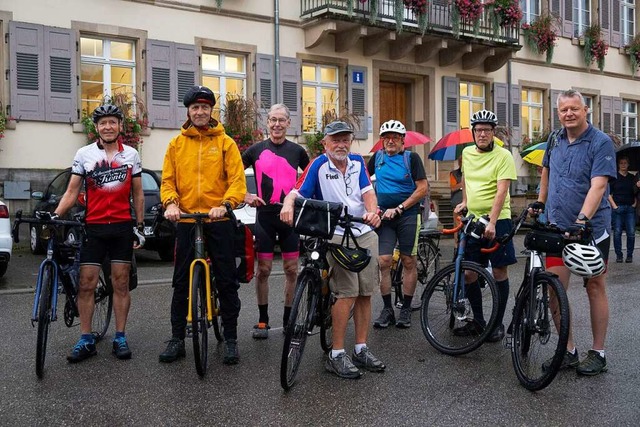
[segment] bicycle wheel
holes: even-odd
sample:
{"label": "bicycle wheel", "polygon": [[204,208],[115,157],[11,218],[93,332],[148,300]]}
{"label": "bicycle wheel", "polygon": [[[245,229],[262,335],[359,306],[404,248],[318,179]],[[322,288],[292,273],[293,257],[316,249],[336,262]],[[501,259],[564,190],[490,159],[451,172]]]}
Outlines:
{"label": "bicycle wheel", "polygon": [[94,293],[95,303],[94,313],[92,321],[92,330],[96,340],[102,339],[108,330],[112,313],[113,299],[113,292],[108,288],[103,276],[101,271],[97,286]]}
{"label": "bicycle wheel", "polygon": [[333,341],[332,316],[331,312],[332,306],[332,299],[333,297],[331,292],[327,292],[326,295],[323,295],[320,302],[319,307],[321,307],[320,313],[320,331],[321,345],[324,352],[327,353],[332,350]]}
{"label": "bicycle wheel", "polygon": [[207,305],[205,271],[202,265],[196,264],[193,270],[191,296],[190,301],[192,313],[192,319],[191,323],[192,329],[193,347],[195,364],[198,375],[202,376],[206,375],[208,352]]}
{"label": "bicycle wheel", "polygon": [[212,277],[211,288],[212,286],[212,307],[213,311],[212,316],[212,324],[215,337],[218,342],[223,342],[223,337],[221,331],[222,330],[221,321],[220,309],[219,298],[218,292],[215,286],[215,282]]}
{"label": "bicycle wheel", "polygon": [[293,386],[302,357],[308,335],[311,325],[309,321],[311,314],[310,309],[315,310],[315,306],[310,308],[311,297],[315,279],[312,273],[304,269],[298,279],[286,332],[281,359],[280,374],[280,383],[284,390],[288,390]]}
{"label": "bicycle wheel", "polygon": [[433,277],[439,269],[439,248],[430,240],[426,240],[419,242],[417,257],[417,282],[416,287],[412,301],[412,310],[419,310],[422,304],[422,301],[429,278]]}
{"label": "bicycle wheel", "polygon": [[42,277],[40,299],[38,303],[38,325],[37,338],[36,361],[36,373],[38,378],[42,378],[44,374],[44,366],[49,328],[51,322],[52,306],[52,300],[53,292],[57,291],[54,281],[53,267],[50,263],[44,266]]}
{"label": "bicycle wheel", "polygon": [[[454,297],[455,264],[449,264],[435,274],[433,278],[429,281],[424,292],[424,299],[421,309],[421,323],[423,332],[428,342],[440,352],[450,355],[462,355],[470,352],[480,347],[495,325],[498,307],[498,297],[497,288],[494,280],[482,266],[474,262],[463,261],[461,267],[461,278],[466,271],[478,274],[478,283],[470,286],[479,286],[481,298],[481,304],[473,310],[467,296],[461,294],[461,286],[457,298]],[[489,314],[488,320],[484,321],[480,317],[480,312],[485,320]],[[478,318],[473,314],[477,312]]]}
{"label": "bicycle wheel", "polygon": [[404,298],[403,291],[403,272],[404,268],[401,259],[398,259],[395,269],[390,269],[391,279],[391,287],[395,295],[394,300],[394,305],[399,309],[403,307]]}
{"label": "bicycle wheel", "polygon": [[[521,293],[516,303],[513,320],[511,355],[514,368],[520,383],[529,390],[535,391],[543,389],[553,381],[560,367],[565,354],[569,331],[569,302],[563,286],[557,278],[546,272],[536,274],[532,292],[528,285]],[[533,313],[531,313],[531,297],[533,300]],[[555,307],[552,312],[552,302]]]}

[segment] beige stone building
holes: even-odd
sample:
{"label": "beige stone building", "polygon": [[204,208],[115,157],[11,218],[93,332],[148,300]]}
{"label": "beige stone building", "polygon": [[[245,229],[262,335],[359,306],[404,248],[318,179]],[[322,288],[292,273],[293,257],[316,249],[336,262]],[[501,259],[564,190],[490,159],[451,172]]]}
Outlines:
{"label": "beige stone building", "polygon": [[[366,155],[377,140],[379,124],[391,118],[401,119],[409,128],[429,135],[435,142],[414,149],[423,156],[434,193],[447,197],[450,162],[436,162],[426,159],[432,145],[446,133],[469,125],[470,114],[481,108],[496,110],[501,124],[510,130],[505,142],[515,155],[521,178],[511,191],[521,194],[528,189],[530,168],[517,155],[524,141],[537,139],[557,123],[553,109],[556,91],[569,88],[582,90],[591,108],[590,121],[627,142],[636,140],[640,89],[637,70],[632,71],[627,46],[636,35],[639,13],[634,0],[520,0],[524,23],[553,12],[558,36],[551,63],[527,47],[520,27],[493,26],[496,9],[488,9],[471,22],[457,21],[455,7],[446,0],[430,0],[424,16],[394,0],[222,0],[218,9],[216,0],[40,0],[28,1],[0,0],[0,29],[5,40],[1,52],[0,102],[9,121],[0,144],[0,178],[4,189],[2,196],[14,209],[28,205],[28,192],[41,189],[60,170],[69,166],[76,150],[86,142],[80,121],[83,110],[91,111],[101,97],[121,91],[133,93],[147,105],[149,126],[140,149],[144,166],[159,171],[167,144],[186,116],[180,100],[186,88],[195,83],[210,86],[220,97],[222,109],[227,95],[250,97],[265,105],[283,101],[292,111],[291,138],[304,144],[304,135],[319,129],[324,110],[353,113],[361,119],[353,149]],[[590,24],[600,24],[602,37],[609,47],[603,71],[584,62],[581,35]]]}

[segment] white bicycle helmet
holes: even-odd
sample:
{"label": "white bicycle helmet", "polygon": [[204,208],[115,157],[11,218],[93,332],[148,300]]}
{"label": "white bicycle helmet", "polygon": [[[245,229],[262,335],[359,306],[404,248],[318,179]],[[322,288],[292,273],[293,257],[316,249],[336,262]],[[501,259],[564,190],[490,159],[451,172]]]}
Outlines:
{"label": "white bicycle helmet", "polygon": [[472,115],[470,122],[471,126],[473,127],[478,124],[489,124],[493,126],[497,126],[498,122],[497,116],[492,111],[486,110],[480,110]]}
{"label": "white bicycle helmet", "polygon": [[593,246],[576,243],[569,243],[563,250],[562,258],[565,265],[572,273],[587,279],[599,276],[605,271],[605,264],[601,252],[597,247]]}
{"label": "white bicycle helmet", "polygon": [[379,134],[382,135],[389,132],[394,132],[402,135],[406,135],[406,129],[404,125],[400,121],[394,120],[390,120],[385,122],[381,125]]}

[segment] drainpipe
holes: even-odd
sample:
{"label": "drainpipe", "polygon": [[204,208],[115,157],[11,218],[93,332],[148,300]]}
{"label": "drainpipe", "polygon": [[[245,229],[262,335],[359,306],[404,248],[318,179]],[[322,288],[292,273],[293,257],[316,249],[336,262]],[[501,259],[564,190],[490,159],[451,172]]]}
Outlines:
{"label": "drainpipe", "polygon": [[274,0],[274,57],[275,61],[274,80],[276,84],[274,103],[280,103],[279,96],[279,86],[280,64],[280,44],[279,31],[280,27],[279,16],[279,0]]}
{"label": "drainpipe", "polygon": [[[507,95],[508,99],[507,100],[507,122],[511,128],[512,124],[512,87],[511,64],[511,59],[508,59],[507,66]],[[511,150],[511,132],[508,139],[507,137],[507,147]]]}

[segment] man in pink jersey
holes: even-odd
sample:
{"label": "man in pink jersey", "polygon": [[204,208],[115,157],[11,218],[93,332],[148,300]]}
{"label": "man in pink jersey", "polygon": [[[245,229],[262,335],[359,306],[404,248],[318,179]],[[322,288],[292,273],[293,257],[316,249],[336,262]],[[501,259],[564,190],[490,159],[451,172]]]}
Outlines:
{"label": "man in pink jersey", "polygon": [[121,110],[113,105],[102,105],[93,111],[93,120],[99,137],[97,141],[78,150],[73,162],[69,184],[54,214],[60,216],[64,215],[75,203],[84,183],[86,190],[86,237],[80,257],[80,284],[78,294],[78,308],[80,316],[81,337],[67,358],[70,363],[79,362],[97,354],[95,340],[91,328],[94,306],[94,295],[103,261],[108,254],[111,261],[111,276],[113,287],[113,306],[116,322],[116,334],[112,345],[115,356],[119,359],[130,359],[131,353],[125,335],[125,327],[130,306],[129,277],[133,249],[141,246],[134,245],[133,220],[131,216],[130,194],[133,198],[137,229],[143,228],[144,210],[144,197],[141,179],[141,162],[138,151],[121,143],[119,136],[122,129],[123,115]]}

